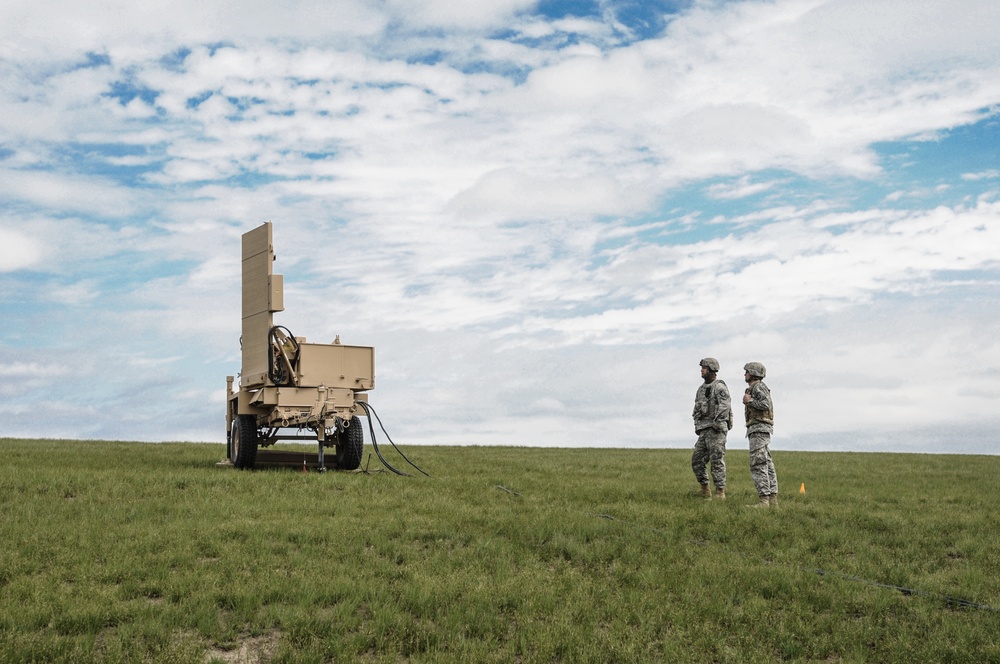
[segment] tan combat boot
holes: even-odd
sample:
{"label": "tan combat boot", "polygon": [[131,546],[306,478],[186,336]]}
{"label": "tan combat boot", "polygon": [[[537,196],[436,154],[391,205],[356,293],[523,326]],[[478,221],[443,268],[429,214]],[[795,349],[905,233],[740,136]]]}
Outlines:
{"label": "tan combat boot", "polygon": [[747,507],[752,508],[770,508],[770,502],[768,496],[759,496],[757,503],[751,505],[747,505]]}
{"label": "tan combat boot", "polygon": [[770,494],[768,497],[769,506],[772,507],[777,507],[778,504],[777,493],[773,493],[775,494]]}
{"label": "tan combat boot", "polygon": [[715,499],[724,500],[726,499],[725,488],[716,488],[715,495],[714,494]]}
{"label": "tan combat boot", "polygon": [[711,500],[711,494],[709,485],[705,484],[700,486],[700,497],[701,497],[707,500]]}

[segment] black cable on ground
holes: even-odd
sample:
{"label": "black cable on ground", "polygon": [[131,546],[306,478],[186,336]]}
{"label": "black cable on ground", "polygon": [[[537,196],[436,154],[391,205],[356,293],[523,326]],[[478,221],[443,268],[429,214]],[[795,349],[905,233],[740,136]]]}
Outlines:
{"label": "black cable on ground", "polygon": [[[983,610],[995,612],[1000,612],[1000,608],[994,607],[964,599],[895,585],[878,582],[847,574],[819,569],[810,569],[797,566],[790,566],[800,570],[814,573],[821,576],[834,576],[846,580],[862,583],[876,587],[894,590],[908,596],[916,595],[931,598],[945,603],[950,606]],[[784,564],[764,560],[765,564],[789,566]]]}
{"label": "black cable on ground", "polygon": [[375,440],[374,431],[372,424],[372,417],[377,420],[386,438],[401,457],[411,466],[419,472],[428,477],[429,475],[410,460],[398,447],[392,440],[385,428],[375,409],[369,404],[365,402],[360,401],[356,402],[365,410],[369,420],[369,425],[372,433],[373,445]]}
{"label": "black cable on ground", "polygon": [[[373,426],[371,416],[369,415],[368,420],[369,428],[372,441],[372,445],[379,459],[387,469],[396,474],[404,476],[409,476],[408,474],[396,468],[389,464],[382,454],[378,445]],[[368,411],[367,405],[359,401],[357,403],[363,407],[367,415]]]}

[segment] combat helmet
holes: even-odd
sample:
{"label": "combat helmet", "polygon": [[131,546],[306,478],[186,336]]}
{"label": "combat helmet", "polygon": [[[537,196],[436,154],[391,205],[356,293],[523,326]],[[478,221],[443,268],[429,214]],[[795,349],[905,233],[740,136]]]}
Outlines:
{"label": "combat helmet", "polygon": [[752,376],[762,379],[766,376],[766,370],[763,364],[759,362],[749,362],[744,366],[744,370]]}
{"label": "combat helmet", "polygon": [[699,365],[706,368],[710,371],[717,373],[720,369],[720,365],[717,359],[711,357],[707,357],[702,359],[699,363]]}

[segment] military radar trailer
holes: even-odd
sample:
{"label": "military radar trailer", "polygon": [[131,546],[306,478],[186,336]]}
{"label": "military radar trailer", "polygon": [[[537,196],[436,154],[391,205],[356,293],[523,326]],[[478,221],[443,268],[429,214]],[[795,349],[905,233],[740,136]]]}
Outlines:
{"label": "military radar trailer", "polygon": [[[237,468],[250,469],[259,464],[280,465],[311,465],[322,471],[326,469],[324,450],[332,447],[335,451],[335,464],[338,469],[355,470],[360,466],[365,442],[360,418],[366,415],[367,391],[374,388],[374,347],[342,345],[339,336],[330,344],[308,343],[305,338],[293,336],[286,328],[274,323],[273,314],[284,310],[282,275],[272,273],[275,259],[271,221],[242,235],[242,366],[238,381],[232,376],[227,377],[226,417],[227,437],[227,461]],[[309,454],[271,448],[278,441],[317,441],[317,453]]]}

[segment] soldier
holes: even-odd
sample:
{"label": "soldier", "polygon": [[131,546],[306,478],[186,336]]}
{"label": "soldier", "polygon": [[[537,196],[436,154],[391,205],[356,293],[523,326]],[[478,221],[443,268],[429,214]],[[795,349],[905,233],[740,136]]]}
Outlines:
{"label": "soldier", "polygon": [[778,487],[775,468],[769,450],[769,445],[773,428],[773,405],[769,389],[762,380],[766,374],[765,366],[758,362],[749,362],[744,367],[747,386],[743,397],[749,446],[751,476],[758,494],[758,503],[750,507],[768,508],[777,506]]}
{"label": "soldier", "polygon": [[695,430],[698,436],[692,457],[692,466],[696,479],[700,485],[700,495],[709,500],[712,496],[709,486],[709,477],[705,466],[710,463],[712,479],[716,488],[715,496],[719,499],[725,499],[726,477],[725,458],[727,433],[733,426],[730,394],[725,383],[716,377],[720,367],[718,360],[708,357],[700,361],[701,373],[704,383],[697,389],[693,415]]}

